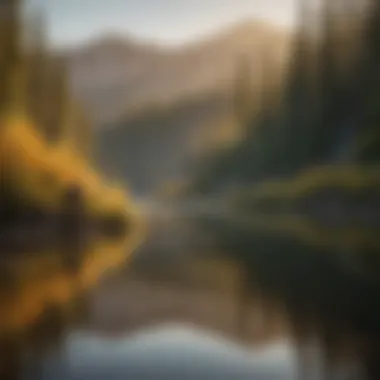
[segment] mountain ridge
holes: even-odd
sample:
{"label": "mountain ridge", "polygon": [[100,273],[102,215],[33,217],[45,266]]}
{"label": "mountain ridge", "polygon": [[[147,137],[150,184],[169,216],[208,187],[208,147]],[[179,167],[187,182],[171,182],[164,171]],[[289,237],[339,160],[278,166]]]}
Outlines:
{"label": "mountain ridge", "polygon": [[209,91],[219,90],[224,91],[230,86],[234,76],[238,60],[245,56],[252,61],[253,68],[258,65],[258,52],[264,46],[273,46],[273,60],[283,62],[289,40],[289,33],[284,29],[263,21],[254,20],[237,23],[205,38],[176,48],[171,48],[141,40],[137,40],[128,35],[124,36],[110,33],[100,36],[67,52],[74,93],[93,117],[93,121],[99,126],[111,123],[119,118],[130,109],[153,103],[169,103],[183,97],[190,96]]}

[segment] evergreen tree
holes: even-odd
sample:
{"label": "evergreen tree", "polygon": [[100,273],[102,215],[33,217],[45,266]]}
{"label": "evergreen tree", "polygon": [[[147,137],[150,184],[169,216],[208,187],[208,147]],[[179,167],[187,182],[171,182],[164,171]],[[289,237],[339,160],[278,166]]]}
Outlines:
{"label": "evergreen tree", "polygon": [[65,63],[62,57],[55,57],[51,58],[49,74],[47,81],[47,92],[49,100],[46,106],[47,117],[46,126],[46,131],[45,135],[48,142],[53,145],[59,143],[63,140],[67,139],[70,133],[73,118],[72,101],[67,82]]}
{"label": "evergreen tree", "polygon": [[[361,64],[361,70],[359,70],[357,89],[360,118],[359,134],[362,144],[360,148],[357,152],[358,154],[357,158],[366,162],[370,162],[374,160],[380,160],[380,75],[379,71],[380,63],[380,2],[376,0],[371,0],[371,4],[369,12],[368,25],[363,41],[364,45],[364,49]],[[363,140],[368,142],[363,145]]]}
{"label": "evergreen tree", "polygon": [[63,57],[55,58],[54,65],[54,69],[51,76],[50,98],[55,100],[50,102],[50,110],[51,120],[48,126],[47,137],[51,144],[65,144],[72,147],[79,154],[86,158],[90,158],[92,145],[92,126],[83,109],[74,98],[70,86],[67,62]]}
{"label": "evergreen tree", "polygon": [[25,64],[23,52],[21,50],[22,32],[23,32],[21,16],[21,0],[5,0],[0,2],[0,96],[0,112],[3,116],[12,113],[21,113],[23,109],[25,98],[24,78],[25,74]]}
{"label": "evergreen tree", "polygon": [[289,72],[288,80],[285,85],[284,94],[284,124],[282,129],[281,144],[283,146],[278,148],[283,152],[280,156],[280,165],[284,165],[284,169],[285,173],[291,173],[298,169],[307,158],[309,154],[310,144],[310,137],[309,133],[305,133],[305,126],[313,123],[315,114],[314,102],[315,94],[315,88],[313,87],[315,79],[315,41],[311,34],[311,28],[315,22],[315,16],[309,0],[299,0],[298,28],[294,44],[292,57],[289,64]]}
{"label": "evergreen tree", "polygon": [[46,39],[45,19],[42,12],[36,12],[30,23],[28,34],[29,34],[28,55],[28,64],[27,73],[28,79],[27,83],[29,112],[36,128],[45,136],[48,122],[47,119],[48,108],[51,107],[48,91],[48,85],[47,80],[49,69],[50,58],[48,55]]}
{"label": "evergreen tree", "polygon": [[76,127],[74,131],[74,142],[75,146],[80,154],[87,159],[91,160],[92,156],[92,148],[94,144],[93,141],[93,132],[92,125],[89,119],[84,111],[81,107],[77,107],[76,118]]}
{"label": "evergreen tree", "polygon": [[248,57],[242,57],[238,63],[236,75],[233,101],[235,118],[237,126],[245,133],[249,123],[252,116],[253,100],[253,93],[252,74],[251,63]]}

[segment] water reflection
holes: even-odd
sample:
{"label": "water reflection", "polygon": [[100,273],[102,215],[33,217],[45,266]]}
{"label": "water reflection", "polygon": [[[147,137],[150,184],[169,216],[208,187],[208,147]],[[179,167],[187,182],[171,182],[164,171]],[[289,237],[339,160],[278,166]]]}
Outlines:
{"label": "water reflection", "polygon": [[92,333],[75,333],[67,340],[66,365],[63,372],[59,362],[52,360],[45,366],[44,371],[46,378],[56,378],[57,372],[61,374],[61,379],[79,379],[83,380],[96,379],[132,379],[151,380],[155,379],[164,380],[186,379],[193,380],[197,379],[204,380],[212,379],[231,380],[235,379],[244,380],[256,379],[265,380],[290,379],[294,378],[293,354],[284,343],[259,351],[248,351],[206,330],[182,325],[167,325],[153,328],[119,339],[105,339]]}
{"label": "water reflection", "polygon": [[[146,242],[134,255],[135,259],[129,266],[125,265],[125,246],[119,242],[99,241],[73,246],[69,244],[61,245],[59,250],[36,253],[34,257],[39,268],[24,288],[39,289],[22,298],[34,305],[39,300],[44,309],[24,331],[22,338],[9,341],[5,349],[11,353],[21,353],[21,357],[13,357],[20,362],[11,364],[23,369],[25,379],[87,379],[98,378],[175,379],[179,378],[198,379],[250,379],[254,376],[259,379],[271,379],[294,378],[293,354],[287,343],[264,347],[265,339],[243,339],[236,330],[237,323],[236,290],[234,286],[236,274],[231,276],[231,283],[225,282],[224,290],[215,284],[210,272],[201,272],[197,266],[197,255],[189,241],[197,241],[201,244],[201,237],[188,221],[171,220],[164,223],[153,222]],[[80,251],[80,267],[73,271],[71,258],[68,265],[61,257],[68,247]],[[104,268],[121,268],[99,284],[99,277],[104,274]],[[19,264],[29,268],[20,257]],[[250,343],[256,343],[257,347],[253,349]]]}
{"label": "water reflection", "polygon": [[51,244],[39,250],[3,252],[1,269],[3,274],[0,289],[0,341],[1,357],[0,370],[2,379],[16,379],[21,377],[20,371],[24,367],[24,363],[38,363],[42,353],[58,346],[61,340],[66,334],[71,325],[83,321],[86,311],[86,294],[103,276],[107,270],[114,269],[124,262],[130,253],[130,236],[110,241],[106,239],[80,239],[63,244]]}
{"label": "water reflection", "polygon": [[[203,220],[201,224],[202,231],[215,236],[213,243],[214,259],[222,258],[243,268],[241,278],[243,299],[259,298],[264,311],[268,315],[275,313],[286,317],[290,334],[299,350],[301,370],[308,373],[305,378],[310,376],[309,369],[315,365],[323,378],[336,378],[336,372],[349,367],[353,373],[352,365],[360,374],[360,378],[379,378],[379,370],[377,362],[379,333],[380,303],[378,296],[380,283],[363,257],[377,255],[378,231],[365,231],[365,239],[355,239],[354,252],[348,242],[353,241],[353,229],[346,231],[346,242],[341,229],[332,229],[323,235],[323,230],[309,220],[298,220],[297,229],[293,218],[288,218],[262,215],[251,219],[249,223],[214,220]],[[242,300],[242,310],[247,302]],[[206,255],[211,250],[207,250],[201,254]],[[319,236],[317,245],[314,237]]]}
{"label": "water reflection", "polygon": [[[295,379],[296,372],[311,380],[310,371],[321,379],[346,379],[356,371],[363,377],[377,378],[376,346],[379,332],[380,302],[377,298],[380,284],[365,265],[358,268],[344,244],[337,244],[342,231],[329,231],[329,238],[316,244],[304,234],[305,228],[290,228],[290,222],[273,216],[251,219],[251,223],[243,223],[232,218],[225,220],[218,219],[184,220],[173,218],[151,220],[145,241],[133,255],[134,261],[126,260],[133,249],[129,239],[116,241],[92,238],[80,244],[70,242],[4,259],[4,276],[1,288],[1,303],[0,332],[2,336],[3,378],[15,379],[14,368],[23,368],[26,379],[157,379]],[[357,244],[356,253],[367,251],[371,243],[369,237],[362,248]],[[322,237],[315,224],[313,234]],[[113,272],[106,276],[108,269]]]}

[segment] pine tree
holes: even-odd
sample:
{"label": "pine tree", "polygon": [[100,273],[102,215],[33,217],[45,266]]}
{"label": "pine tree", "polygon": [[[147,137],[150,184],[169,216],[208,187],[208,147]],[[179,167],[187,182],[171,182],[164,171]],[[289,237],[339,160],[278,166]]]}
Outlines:
{"label": "pine tree", "polygon": [[78,152],[85,158],[91,160],[92,155],[93,139],[93,134],[92,125],[89,119],[86,114],[82,108],[78,106],[76,114],[76,127],[74,133],[74,144]]}
{"label": "pine tree", "polygon": [[306,126],[310,127],[315,113],[315,107],[314,102],[316,94],[315,91],[315,41],[311,36],[311,28],[315,22],[315,15],[309,0],[299,0],[298,27],[295,38],[292,57],[289,64],[288,76],[285,86],[283,98],[283,127],[281,131],[281,143],[279,157],[279,164],[283,166],[284,172],[289,174],[300,168],[307,158],[309,154],[311,138]]}
{"label": "pine tree", "polygon": [[247,129],[252,116],[253,100],[254,102],[253,95],[252,74],[251,63],[248,57],[244,56],[239,60],[236,75],[233,101],[235,118],[238,128],[244,132],[242,133],[247,133]]}
{"label": "pine tree", "polygon": [[21,0],[3,0],[0,4],[0,96],[0,112],[3,116],[16,113],[20,114],[25,111],[24,107],[25,97],[25,58],[21,48],[22,34],[23,30],[21,16]]}
{"label": "pine tree", "polygon": [[357,152],[357,159],[367,162],[377,161],[380,160],[380,74],[379,70],[380,64],[380,2],[377,0],[371,0],[367,28],[364,35],[364,47],[362,53],[361,65],[359,71],[357,88],[360,119],[359,131],[360,141],[362,144]]}
{"label": "pine tree", "polygon": [[42,12],[36,12],[30,23],[29,34],[27,81],[28,99],[28,106],[31,117],[33,119],[35,127],[44,135],[46,134],[47,124],[47,117],[48,109],[51,105],[49,100],[48,87],[48,82],[47,84],[50,60],[47,49],[46,36],[45,19]]}
{"label": "pine tree", "polygon": [[59,143],[63,140],[68,139],[72,123],[73,115],[71,94],[68,87],[66,71],[64,59],[61,57],[55,57],[51,59],[50,66],[49,75],[47,79],[47,88],[48,100],[46,104],[46,111],[47,115],[45,124],[46,128],[45,135],[48,142],[53,145]]}
{"label": "pine tree", "polygon": [[69,146],[85,159],[89,158],[91,154],[92,142],[92,126],[84,111],[75,100],[70,87],[67,62],[62,58],[56,58],[54,62],[54,68],[50,91],[52,101],[50,105],[50,121],[47,132],[47,139],[52,144],[57,144]]}
{"label": "pine tree", "polygon": [[61,73],[58,77],[60,91],[59,92],[59,102],[60,106],[58,114],[59,120],[57,124],[57,140],[65,141],[68,143],[74,139],[74,131],[76,119],[76,109],[70,89],[68,81],[68,77],[66,63],[63,59],[61,62]]}
{"label": "pine tree", "polygon": [[333,132],[334,125],[336,122],[334,112],[336,111],[337,91],[337,87],[335,59],[336,50],[334,28],[333,2],[329,0],[321,0],[320,25],[320,46],[317,61],[316,75],[319,83],[318,94],[316,101],[317,112],[315,115],[316,120],[312,129],[309,128],[310,138],[310,153],[309,157],[310,163],[319,164],[324,158],[326,151],[330,148],[328,142],[330,142]]}

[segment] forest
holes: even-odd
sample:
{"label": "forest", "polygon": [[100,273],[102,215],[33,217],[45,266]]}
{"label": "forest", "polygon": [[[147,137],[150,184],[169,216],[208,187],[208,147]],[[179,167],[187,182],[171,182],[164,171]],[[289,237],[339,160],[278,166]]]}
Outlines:
{"label": "forest", "polygon": [[315,8],[315,2],[305,0],[298,3],[298,26],[293,41],[293,50],[281,92],[272,91],[270,64],[263,55],[261,88],[250,88],[244,65],[239,63],[235,90],[236,118],[245,128],[245,136],[238,142],[210,156],[200,165],[197,178],[189,184],[181,196],[219,196],[231,204],[230,210],[234,217],[224,221],[209,219],[209,231],[215,230],[222,240],[220,246],[233,263],[238,262],[247,273],[242,279],[242,308],[249,297],[262,297],[269,313],[285,313],[289,318],[306,379],[311,373],[305,347],[312,343],[321,348],[326,379],[340,378],[334,371],[341,362],[357,363],[363,371],[359,378],[374,379],[379,378],[378,355],[379,271],[378,250],[380,165],[380,106],[379,102],[380,18],[380,2],[376,0],[366,2],[322,1]]}
{"label": "forest", "polygon": [[[245,204],[256,203],[282,196],[282,185],[286,186],[289,180],[293,181],[296,194],[297,183],[302,182],[304,190],[346,186],[347,182],[354,183],[354,190],[366,184],[368,175],[374,177],[380,156],[379,111],[378,99],[379,93],[379,76],[378,72],[380,27],[379,28],[380,6],[377,1],[365,2],[321,1],[318,7],[311,1],[305,0],[300,2],[298,9],[298,26],[293,38],[292,53],[280,91],[275,91],[272,83],[270,56],[262,54],[261,85],[252,87],[243,61],[238,64],[235,89],[235,109],[236,119],[246,132],[244,137],[233,146],[218,151],[200,165],[197,177],[188,187],[187,194],[220,194],[231,187],[235,189],[234,195]],[[343,170],[345,175],[339,175],[340,181],[333,183],[332,178]],[[371,186],[379,187],[375,178]],[[371,174],[366,175],[368,167],[372,167]],[[271,188],[272,192],[264,190]]]}

